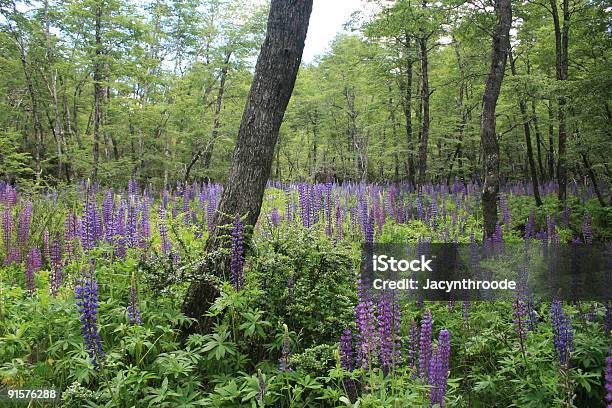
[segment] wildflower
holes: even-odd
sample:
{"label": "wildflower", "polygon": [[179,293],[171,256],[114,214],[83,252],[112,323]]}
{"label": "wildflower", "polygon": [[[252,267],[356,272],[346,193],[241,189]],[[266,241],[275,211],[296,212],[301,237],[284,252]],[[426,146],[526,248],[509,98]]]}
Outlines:
{"label": "wildflower", "polygon": [[408,364],[411,369],[416,370],[416,359],[418,352],[419,340],[419,336],[418,327],[416,321],[412,320],[410,326],[408,337]]}
{"label": "wildflower", "polygon": [[82,271],[81,277],[78,281],[75,290],[76,303],[79,309],[82,332],[86,349],[95,368],[98,368],[105,358],[100,337],[98,331],[97,319],[98,313],[98,286],[94,274],[92,265],[90,272],[84,267]]}
{"label": "wildflower", "polygon": [[36,290],[35,279],[35,273],[39,271],[42,263],[40,250],[37,248],[32,248],[27,255],[25,271],[25,278],[26,288],[30,296],[34,295]]}
{"label": "wildflower", "polygon": [[429,376],[430,390],[430,406],[437,404],[442,407],[447,388],[448,374],[450,363],[450,334],[448,330],[444,329],[439,332],[438,346],[432,354]]}
{"label": "wildflower", "polygon": [[552,302],[551,307],[551,317],[553,332],[553,345],[561,366],[567,366],[569,363],[570,354],[573,350],[573,331],[571,319],[568,315],[563,312],[562,302],[557,300]]}
{"label": "wildflower", "polygon": [[358,283],[358,302],[356,308],[356,321],[358,333],[357,357],[359,365],[363,368],[367,368],[374,356],[376,350],[375,341],[375,333],[374,306],[369,294],[360,279]]}
{"label": "wildflower", "polygon": [[231,235],[232,239],[231,250],[231,264],[232,282],[235,289],[239,291],[242,287],[244,282],[243,269],[244,266],[243,225],[238,215],[234,221]]}
{"label": "wildflower", "polygon": [[525,227],[525,232],[524,239],[527,240],[531,239],[535,237],[535,227],[536,229],[535,220],[535,211],[532,209],[529,216],[527,223]]}
{"label": "wildflower", "polygon": [[[342,368],[347,371],[352,372],[354,368],[354,360],[352,338],[352,331],[348,328],[346,328],[341,336],[340,343],[340,363]],[[348,396],[349,400],[354,403],[357,399],[356,387],[354,381],[350,378],[343,378],[343,384]]]}
{"label": "wildflower", "polygon": [[383,293],[378,304],[378,323],[379,327],[378,336],[380,343],[380,358],[384,373],[386,374],[392,369],[399,358],[399,327],[400,323],[399,312],[399,306],[393,300],[392,296],[388,293]]}
{"label": "wildflower", "polygon": [[517,293],[512,304],[515,329],[515,333],[517,334],[520,348],[523,355],[525,351],[526,329],[526,321],[525,317],[527,313],[525,303],[521,299],[518,293]]}
{"label": "wildflower", "polygon": [[431,357],[431,346],[432,338],[431,340],[432,328],[432,316],[430,311],[426,310],[424,314],[421,326],[419,349],[419,373],[422,379],[428,379],[429,361]]}
{"label": "wildflower", "polygon": [[32,208],[32,204],[29,200],[19,214],[18,229],[18,245],[20,250],[23,255],[26,249],[29,237]]}
{"label": "wildflower", "polygon": [[132,273],[130,289],[129,290],[129,295],[127,311],[130,324],[135,325],[141,325],[141,317],[138,300],[136,282],[134,273]]}

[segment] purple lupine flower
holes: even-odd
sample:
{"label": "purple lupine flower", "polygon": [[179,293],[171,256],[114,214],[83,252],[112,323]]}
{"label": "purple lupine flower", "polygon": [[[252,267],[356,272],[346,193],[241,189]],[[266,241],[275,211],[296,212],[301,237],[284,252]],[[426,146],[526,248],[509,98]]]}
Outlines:
{"label": "purple lupine flower", "polygon": [[334,201],[334,207],[336,212],[335,215],[335,221],[336,235],[338,240],[343,240],[343,215],[344,207],[341,207],[340,202],[340,196],[336,193]]}
{"label": "purple lupine flower", "polygon": [[52,296],[56,296],[62,281],[62,252],[60,239],[59,234],[57,234],[51,245],[51,269],[52,269],[50,277],[50,293]]}
{"label": "purple lupine flower", "polygon": [[6,257],[5,264],[8,264],[9,262],[12,247],[11,246],[11,238],[13,226],[12,225],[12,219],[11,212],[10,208],[3,209],[2,216],[3,240]]}
{"label": "purple lupine flower", "polygon": [[127,243],[130,248],[134,248],[138,246],[139,242],[137,222],[138,216],[137,212],[138,210],[138,204],[135,198],[133,197],[129,199],[127,207],[127,216],[126,229]]}
{"label": "purple lupine flower", "polygon": [[280,365],[279,369],[284,372],[291,371],[290,362],[289,358],[291,353],[290,342],[289,334],[287,325],[283,324],[284,331],[282,348],[281,350]]}
{"label": "purple lupine flower", "polygon": [[30,230],[30,226],[32,211],[32,203],[28,200],[25,206],[19,214],[18,227],[18,246],[22,254],[26,253]]}
{"label": "purple lupine flower", "polygon": [[25,271],[25,279],[26,289],[29,296],[34,296],[36,290],[35,277],[35,273],[39,271],[41,266],[40,251],[36,248],[32,248],[27,255]]}
{"label": "purple lupine flower", "polygon": [[593,240],[593,237],[591,225],[591,217],[589,213],[585,211],[584,219],[582,225],[582,231],[584,239],[585,244],[592,244]]}
{"label": "purple lupine flower", "polygon": [[449,368],[450,364],[450,332],[446,329],[444,329],[439,332],[438,346],[434,353],[432,353],[429,376],[430,390],[430,406],[432,407],[437,403],[440,407],[444,406],[444,398],[446,394]]}
{"label": "purple lupine flower", "polygon": [[278,207],[274,207],[272,210],[271,218],[271,222],[274,227],[277,227],[282,221],[282,219],[280,215]]}
{"label": "purple lupine flower", "polygon": [[[341,336],[340,343],[340,363],[342,368],[347,371],[352,372],[354,368],[354,357],[352,339],[352,329],[346,328]],[[348,396],[349,400],[353,402],[357,401],[357,396],[355,384],[353,380],[349,378],[343,378],[343,384]]]}
{"label": "purple lupine flower", "polygon": [[171,242],[168,238],[167,229],[165,222],[165,210],[160,206],[158,221],[159,230],[161,243],[161,253],[167,257],[171,252],[172,250]]}
{"label": "purple lupine flower", "polygon": [[141,316],[137,292],[136,282],[134,273],[132,273],[131,283],[129,291],[129,296],[127,310],[128,317],[130,324],[135,325],[141,325]]}
{"label": "purple lupine flower", "polygon": [[148,199],[145,197],[141,200],[140,213],[139,232],[139,236],[140,244],[141,248],[145,248],[148,241],[150,237],[150,229],[149,208]]}
{"label": "purple lupine flower", "polygon": [[430,311],[426,310],[423,317],[421,325],[420,339],[419,348],[419,373],[422,379],[426,380],[429,376],[429,363],[431,356],[431,346],[432,338],[431,340],[432,330],[432,316]]}
{"label": "purple lupine flower", "polygon": [[513,322],[515,326],[515,333],[517,334],[520,348],[522,354],[524,355],[525,351],[526,329],[526,316],[527,312],[525,303],[521,299],[518,293],[514,295],[514,300],[512,304],[513,312]]}
{"label": "purple lupine flower", "polygon": [[340,339],[340,360],[342,368],[348,371],[353,371],[354,367],[354,359],[352,339],[353,339],[352,330],[347,327],[343,332]]}
{"label": "purple lupine flower", "polygon": [[114,224],[113,219],[114,211],[113,213],[114,203],[114,195],[112,189],[107,191],[107,193],[102,203],[102,209],[103,227],[104,235],[107,241],[107,242],[111,242],[112,238],[114,234],[113,230]]}
{"label": "purple lupine flower", "polygon": [[298,186],[298,190],[300,209],[300,214],[302,221],[304,227],[309,228],[311,225],[311,199],[310,190],[306,184],[301,184]]}
{"label": "purple lupine flower", "polygon": [[561,366],[565,366],[569,365],[570,354],[573,350],[573,331],[571,319],[568,315],[563,313],[563,307],[561,301],[556,300],[551,303],[551,317],[553,332],[553,345]]}
{"label": "purple lupine flower", "polygon": [[365,212],[365,221],[364,225],[365,241],[367,243],[373,243],[374,239],[374,222],[375,224],[373,211],[372,211],[368,213],[367,207],[368,206],[364,204]]}
{"label": "purple lupine flower", "polygon": [[50,259],[50,247],[49,236],[49,232],[48,228],[45,228],[43,232],[43,249],[44,259],[47,263]]}
{"label": "purple lupine flower", "polygon": [[399,359],[399,326],[400,322],[399,313],[399,306],[394,301],[390,293],[383,293],[380,298],[378,305],[378,333],[380,352],[380,358],[383,371],[386,375],[395,366]]}
{"label": "purple lupine flower", "polygon": [[98,331],[97,317],[98,313],[98,288],[94,273],[93,264],[89,272],[83,266],[81,277],[77,282],[75,289],[76,304],[79,309],[82,335],[84,339],[85,347],[94,366],[97,370],[99,366],[106,358],[102,348],[102,343]]}
{"label": "purple lupine flower", "polygon": [[231,234],[232,241],[231,250],[231,264],[232,282],[234,287],[237,291],[243,288],[244,280],[243,270],[244,264],[244,238],[243,233],[244,228],[239,216],[237,215],[233,223],[233,226]]}
{"label": "purple lupine flower", "polygon": [[547,233],[550,240],[550,243],[554,244],[558,244],[559,242],[559,238],[558,234],[556,230],[556,223],[554,217],[548,216],[547,217]]}
{"label": "purple lupine flower", "polygon": [[419,335],[418,326],[416,321],[412,320],[410,326],[408,337],[408,363],[409,367],[413,370],[413,378],[416,378],[416,371],[417,357],[419,345]]}
{"label": "purple lupine flower", "polygon": [[606,359],[605,383],[606,394],[605,398],[608,408],[612,407],[612,345],[608,350],[608,355]]}
{"label": "purple lupine flower", "polygon": [[356,322],[358,331],[357,358],[358,362],[362,368],[368,368],[374,357],[376,349],[375,334],[374,306],[369,293],[364,286],[360,278],[358,282],[358,301],[355,312],[356,316]]}

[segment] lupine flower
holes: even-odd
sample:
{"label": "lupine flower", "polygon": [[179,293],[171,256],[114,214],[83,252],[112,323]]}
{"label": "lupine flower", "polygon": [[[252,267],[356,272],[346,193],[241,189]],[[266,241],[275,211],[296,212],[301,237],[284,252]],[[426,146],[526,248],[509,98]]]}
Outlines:
{"label": "lupine flower", "polygon": [[431,340],[432,330],[432,316],[430,311],[426,310],[423,317],[421,325],[420,339],[419,348],[419,373],[422,379],[426,380],[429,376],[429,363],[431,356],[431,346],[432,338]]}
{"label": "lupine flower", "polygon": [[525,317],[527,313],[525,303],[521,299],[518,293],[516,293],[512,304],[513,312],[513,322],[515,326],[515,332],[518,337],[521,353],[525,353],[526,327]]}
{"label": "lupine flower", "polygon": [[132,273],[131,283],[129,291],[129,296],[127,310],[129,320],[131,325],[141,325],[141,317],[139,305],[138,300],[136,282],[134,273]]}
{"label": "lupine flower", "polygon": [[[352,329],[346,328],[341,336],[340,343],[340,363],[342,368],[347,371],[352,372],[354,368],[354,359],[352,339]],[[354,381],[350,378],[343,378],[343,384],[350,401],[354,403],[357,399],[356,387]]]}
{"label": "lupine flower", "polygon": [[238,215],[234,221],[231,235],[232,239],[231,252],[231,264],[232,282],[235,289],[240,290],[244,283],[243,266],[244,268],[244,248],[243,225]]}
{"label": "lupine flower", "polygon": [[280,371],[286,372],[291,370],[289,358],[291,353],[290,346],[290,340],[289,336],[288,327],[286,324],[283,324],[284,333],[283,338],[283,342],[281,351],[280,366]]}
{"label": "lupine flower", "polygon": [[127,216],[126,229],[127,243],[130,248],[134,248],[138,246],[139,242],[137,222],[138,217],[137,212],[138,208],[138,204],[134,198],[130,198],[128,202],[127,209]]}
{"label": "lupine flower", "polygon": [[10,208],[8,208],[3,210],[2,215],[3,240],[6,255],[5,264],[9,263],[11,251],[12,220],[11,212]]}
{"label": "lupine flower", "polygon": [[50,258],[50,248],[49,235],[49,231],[46,227],[43,232],[43,249],[44,259],[47,263],[48,262]]}
{"label": "lupine flower", "polygon": [[384,373],[387,374],[395,365],[399,359],[400,348],[399,343],[399,332],[401,321],[399,313],[399,305],[395,303],[390,293],[382,293],[378,306],[378,325],[379,327],[378,336],[380,343],[380,358]]}
{"label": "lupine flower", "polygon": [[76,285],[75,292],[76,303],[79,309],[81,325],[81,329],[86,349],[95,368],[99,368],[99,365],[104,361],[105,357],[102,347],[102,343],[98,331],[97,317],[98,313],[98,289],[97,282],[94,275],[93,264],[89,273],[84,266],[81,276]]}
{"label": "lupine flower", "polygon": [[569,363],[570,354],[573,350],[573,331],[571,319],[568,315],[563,312],[562,302],[557,300],[552,302],[551,307],[551,317],[553,332],[553,345],[561,366],[567,366]]}
{"label": "lupine flower", "polygon": [[559,238],[558,234],[556,230],[556,223],[554,218],[550,216],[547,216],[547,230],[548,236],[550,240],[550,243],[554,244],[558,244],[559,242]]}
{"label": "lupine flower", "polygon": [[499,201],[499,205],[501,210],[502,216],[502,221],[505,225],[507,231],[511,230],[510,229],[511,221],[511,217],[509,209],[507,203],[506,199],[505,194],[500,194]]}
{"label": "lupine flower", "polygon": [[164,256],[169,256],[172,250],[171,242],[168,238],[167,229],[165,222],[165,212],[163,208],[160,208],[159,215],[159,230],[161,242],[161,251]]}
{"label": "lupine flower", "polygon": [[340,206],[340,197],[339,195],[335,195],[335,200],[334,205],[336,213],[335,214],[335,221],[336,235],[338,240],[342,240],[343,238],[343,214],[344,208]]}
{"label": "lupine flower", "polygon": [[41,259],[40,250],[37,248],[32,248],[27,255],[25,271],[25,282],[27,291],[30,297],[34,295],[36,291],[35,278],[35,273],[39,271],[41,266]]}
{"label": "lupine flower", "polygon": [[374,304],[371,300],[369,293],[362,284],[361,278],[358,283],[358,302],[356,308],[356,321],[358,332],[357,355],[358,362],[362,368],[367,368],[374,357],[376,349],[375,338]]}
{"label": "lupine flower", "polygon": [[444,405],[444,398],[446,393],[450,360],[450,334],[448,330],[444,329],[440,331],[438,342],[438,346],[432,355],[429,373],[430,395],[430,406],[437,404],[441,407]]}
{"label": "lupine flower", "polygon": [[20,250],[22,254],[26,251],[29,237],[32,208],[32,204],[29,200],[19,214],[19,220],[18,225],[19,229],[18,234],[18,245]]}
{"label": "lupine flower", "polygon": [[527,240],[531,239],[535,237],[535,211],[532,209],[525,227],[525,232],[524,239]]}
{"label": "lupine flower", "polygon": [[114,234],[113,229],[114,224],[113,220],[114,196],[113,191],[109,190],[106,195],[103,201],[102,206],[103,227],[104,231],[104,235],[107,241],[107,242],[111,242],[112,238]]}
{"label": "lupine flower", "polygon": [[419,346],[419,335],[418,326],[416,321],[412,320],[410,326],[408,337],[408,366],[412,369],[414,374],[412,378],[416,378],[416,371],[417,357]]}

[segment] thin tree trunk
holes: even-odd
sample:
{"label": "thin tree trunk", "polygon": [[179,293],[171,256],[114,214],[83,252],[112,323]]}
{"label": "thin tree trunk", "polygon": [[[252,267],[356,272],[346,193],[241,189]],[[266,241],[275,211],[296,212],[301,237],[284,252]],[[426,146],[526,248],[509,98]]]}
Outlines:
{"label": "thin tree trunk", "polygon": [[93,155],[92,180],[93,182],[97,181],[98,172],[99,156],[100,128],[101,114],[102,85],[101,87],[101,59],[102,55],[101,32],[102,7],[100,3],[97,3],[95,13],[95,45],[94,78],[94,132]]}
{"label": "thin tree trunk", "polygon": [[532,113],[532,117],[536,138],[537,154],[538,166],[540,174],[540,180],[544,180],[545,176],[545,172],[544,170],[542,158],[541,147],[543,143],[542,140],[542,136],[538,121],[536,109],[536,103],[534,99],[531,102]]}
{"label": "thin tree trunk", "polygon": [[[266,36],[256,66],[251,88],[243,114],[227,183],[224,185],[215,219],[215,226],[227,225],[237,216],[243,217],[245,225],[253,228],[259,217],[265,187],[270,175],[274,152],[281,123],[294,86],[303,51],[313,0],[271,0]],[[187,316],[195,318],[207,328],[203,316],[219,293],[219,289],[210,281],[199,281],[191,284],[183,305],[183,311]],[[225,234],[216,227],[211,233],[206,245],[206,254],[217,254],[220,247],[229,245],[227,241],[222,238]],[[202,267],[205,272],[225,275],[228,269],[228,257],[221,257],[222,267],[211,268],[211,263]]]}
{"label": "thin tree trunk", "polygon": [[497,20],[493,35],[492,43],[491,64],[485,87],[483,98],[480,133],[482,146],[485,178],[482,195],[484,238],[492,237],[495,232],[497,221],[497,204],[500,180],[499,169],[500,154],[496,131],[496,122],[495,113],[502,82],[504,77],[506,61],[509,48],[509,34],[512,18],[511,0],[499,0],[494,3]]}
{"label": "thin tree trunk", "polygon": [[[536,167],[533,153],[531,137],[531,132],[527,110],[527,104],[521,95],[519,98],[519,108],[521,115],[521,119],[523,122],[523,126],[527,153],[527,157],[533,189],[533,193],[536,204],[538,207],[542,205],[542,201],[539,192],[539,186]],[[517,76],[516,65],[516,61],[513,57],[511,49],[508,52],[508,57],[510,62],[511,72],[513,76]]]}
{"label": "thin tree trunk", "polygon": [[547,103],[548,119],[549,122],[548,127],[548,147],[547,158],[548,172],[550,180],[553,180],[555,177],[555,169],[554,146],[554,131],[553,118],[554,116],[552,106],[552,101],[549,100]]}
{"label": "thin tree trunk", "polygon": [[[429,95],[428,65],[427,36],[422,29],[419,40],[421,64],[421,93],[423,114],[422,121],[421,137],[419,149],[419,174],[418,181],[421,186],[425,183],[426,177],[427,163],[428,141],[430,120],[429,103]],[[427,1],[423,0],[422,6],[424,10],[427,6]]]}
{"label": "thin tree trunk", "polygon": [[405,122],[405,126],[407,147],[407,175],[410,183],[414,188],[416,183],[414,156],[414,145],[412,123],[412,101],[413,69],[414,60],[411,54],[411,43],[409,35],[405,34],[404,52],[406,53],[405,80],[401,81],[401,85],[403,88],[403,110]]}
{"label": "thin tree trunk", "polygon": [[598,185],[595,174],[591,166],[585,153],[581,153],[582,160],[586,170],[589,178],[592,184],[597,197],[599,202],[602,207],[605,207],[606,205]]}

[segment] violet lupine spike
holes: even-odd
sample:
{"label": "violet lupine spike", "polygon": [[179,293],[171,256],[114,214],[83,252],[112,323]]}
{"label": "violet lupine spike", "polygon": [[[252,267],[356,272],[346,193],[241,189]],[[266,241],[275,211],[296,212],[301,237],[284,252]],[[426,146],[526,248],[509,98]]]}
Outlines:
{"label": "violet lupine spike", "polygon": [[426,309],[421,325],[419,348],[419,376],[426,381],[429,376],[429,363],[431,356],[431,345],[432,341],[431,337],[432,333],[432,316],[430,311]]}
{"label": "violet lupine spike", "polygon": [[2,211],[2,221],[3,237],[3,241],[5,253],[5,264],[10,263],[11,259],[12,246],[11,245],[11,237],[13,228],[12,221],[12,217],[10,208],[7,208]]}
{"label": "violet lupine spike", "polygon": [[128,318],[131,325],[140,325],[142,321],[141,320],[141,316],[139,304],[138,299],[136,281],[134,274],[132,273],[127,310]]}
{"label": "violet lupine spike", "polygon": [[140,211],[139,234],[138,232],[139,239],[139,243],[141,248],[145,248],[150,237],[150,226],[149,207],[148,200],[145,196],[141,201]]}
{"label": "violet lupine spike", "polygon": [[437,348],[432,353],[432,357],[430,363],[429,377],[430,391],[430,408],[437,404],[440,408],[444,406],[444,398],[446,394],[449,368],[450,364],[450,334],[448,330],[444,329],[440,331]]}
{"label": "violet lupine spike", "polygon": [[527,327],[526,316],[527,314],[526,305],[521,299],[518,293],[516,293],[512,304],[513,312],[513,321],[515,328],[515,332],[517,335],[520,349],[523,354],[525,353],[525,344],[527,332]]}
{"label": "violet lupine spike", "polygon": [[162,206],[160,208],[158,221],[161,244],[161,251],[164,256],[169,256],[172,250],[171,242],[168,237],[165,216],[165,211]]}
{"label": "violet lupine spike", "polygon": [[113,218],[114,214],[114,194],[111,188],[107,193],[103,201],[102,206],[103,228],[104,236],[107,242],[111,242],[114,234],[113,228],[114,226],[114,222]]}
{"label": "violet lupine spike", "polygon": [[525,227],[525,233],[524,238],[525,240],[529,240],[533,238],[535,238],[535,231],[536,227],[535,222],[535,211],[532,209]]}
{"label": "violet lupine spike", "polygon": [[556,223],[554,218],[550,216],[547,216],[547,234],[550,240],[551,245],[552,244],[558,244],[559,242],[559,238],[558,234],[556,230]]}
{"label": "violet lupine spike", "polygon": [[84,339],[85,347],[93,364],[95,369],[98,369],[100,365],[105,359],[101,341],[98,330],[98,287],[96,279],[94,275],[94,269],[92,264],[90,272],[83,266],[81,277],[77,282],[75,289],[76,304],[80,313],[81,331]]}
{"label": "violet lupine spike", "polygon": [[[343,369],[347,371],[352,372],[354,368],[354,355],[352,338],[353,340],[352,329],[346,328],[341,336],[340,343],[340,364]],[[353,380],[345,377],[343,380],[343,384],[349,399],[353,403],[357,400],[357,396],[355,384]]]}
{"label": "violet lupine spike", "polygon": [[32,212],[32,203],[29,201],[27,201],[24,207],[19,214],[18,229],[18,246],[22,254],[26,253],[30,232],[30,227]]}
{"label": "violet lupine spike", "polygon": [[45,262],[49,262],[50,258],[50,237],[48,228],[45,228],[43,232],[43,253]]}
{"label": "violet lupine spike", "polygon": [[506,195],[504,194],[500,194],[499,201],[499,205],[501,210],[502,216],[502,221],[506,227],[506,231],[509,231],[511,226],[511,217],[509,209],[507,204]]}
{"label": "violet lupine spike", "polygon": [[239,216],[236,216],[233,225],[231,236],[232,241],[231,246],[231,264],[232,282],[234,287],[237,291],[243,288],[244,280],[243,270],[244,264],[244,228]]}
{"label": "violet lupine spike", "polygon": [[569,365],[570,355],[573,350],[573,331],[571,319],[563,310],[562,301],[556,300],[551,303],[551,318],[553,333],[553,345],[559,361],[560,365],[566,367]]}
{"label": "violet lupine spike", "polygon": [[62,281],[62,251],[60,239],[59,234],[57,234],[51,245],[51,264],[50,287],[50,293],[52,296],[56,296],[61,285]]}
{"label": "violet lupine spike", "polygon": [[36,269],[36,254],[34,253],[34,249],[31,249],[27,256],[25,268],[25,283],[27,292],[30,297],[34,296],[36,291],[35,277]]}
{"label": "violet lupine spike", "polygon": [[137,221],[138,219],[138,204],[135,198],[129,198],[127,209],[126,235],[127,239],[127,243],[130,248],[134,248],[138,246],[139,242]]}
{"label": "violet lupine spike", "polygon": [[374,306],[369,293],[362,283],[360,278],[358,285],[358,301],[355,312],[356,316],[356,321],[358,333],[357,352],[357,358],[359,365],[363,368],[367,370],[375,357],[376,349]]}
{"label": "violet lupine spike", "polygon": [[408,363],[409,367],[413,370],[413,378],[416,378],[417,358],[419,346],[419,333],[418,326],[415,320],[412,320],[410,326],[408,337]]}

